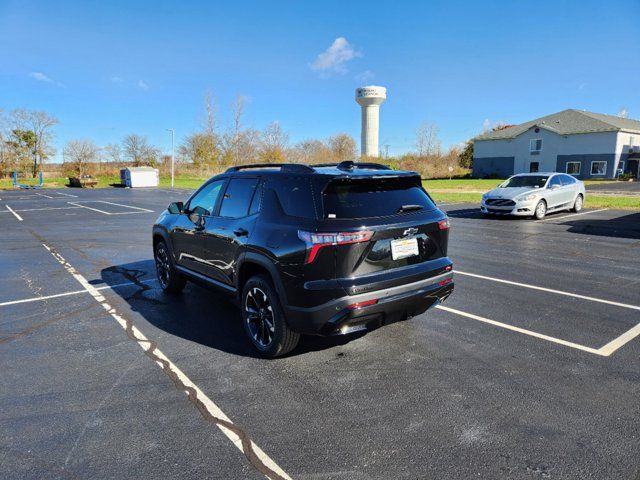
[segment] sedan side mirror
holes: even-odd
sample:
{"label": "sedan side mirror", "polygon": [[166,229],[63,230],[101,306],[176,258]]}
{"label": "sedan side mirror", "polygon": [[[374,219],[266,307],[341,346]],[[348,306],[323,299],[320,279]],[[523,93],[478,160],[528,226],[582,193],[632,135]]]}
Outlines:
{"label": "sedan side mirror", "polygon": [[173,202],[168,206],[167,210],[172,214],[178,214],[183,212],[183,208],[184,208],[183,202]]}
{"label": "sedan side mirror", "polygon": [[552,185],[548,188],[551,190],[554,190],[560,188],[560,186],[556,184]]}

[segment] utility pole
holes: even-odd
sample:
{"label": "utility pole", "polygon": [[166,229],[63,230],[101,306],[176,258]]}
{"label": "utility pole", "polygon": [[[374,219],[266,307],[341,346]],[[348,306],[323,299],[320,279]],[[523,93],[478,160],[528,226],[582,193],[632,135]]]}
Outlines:
{"label": "utility pole", "polygon": [[384,145],[385,149],[385,152],[384,157],[387,158],[389,157],[389,148],[390,144],[386,144]]}
{"label": "utility pole", "polygon": [[166,130],[170,132],[171,132],[171,187],[173,190],[174,186],[174,140],[175,132],[173,128],[170,128]]}

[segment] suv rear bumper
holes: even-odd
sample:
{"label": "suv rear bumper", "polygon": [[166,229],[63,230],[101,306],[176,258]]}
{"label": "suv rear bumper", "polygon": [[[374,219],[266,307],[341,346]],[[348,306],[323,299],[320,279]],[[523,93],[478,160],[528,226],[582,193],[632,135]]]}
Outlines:
{"label": "suv rear bumper", "polygon": [[[420,314],[436,304],[444,301],[452,292],[454,288],[452,271],[443,274],[414,282],[356,295],[350,295],[339,298],[314,307],[307,308],[290,306],[285,308],[289,327],[296,332],[304,334],[316,334],[325,335],[349,333],[357,330],[370,329]],[[349,309],[350,305],[377,299],[377,303],[359,308]]]}

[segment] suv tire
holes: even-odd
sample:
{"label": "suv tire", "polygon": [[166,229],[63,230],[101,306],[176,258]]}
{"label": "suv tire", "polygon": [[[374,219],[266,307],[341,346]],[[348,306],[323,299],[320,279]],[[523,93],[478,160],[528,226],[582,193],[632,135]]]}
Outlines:
{"label": "suv tire", "polygon": [[545,201],[544,200],[540,200],[536,206],[534,212],[534,218],[537,220],[541,220],[545,217],[547,210],[547,205]]}
{"label": "suv tire", "polygon": [[249,339],[262,356],[273,358],[286,354],[296,347],[301,336],[289,329],[279,298],[270,278],[264,275],[257,275],[250,278],[244,286],[242,294],[241,304],[244,329]]}
{"label": "suv tire", "polygon": [[157,278],[161,287],[165,292],[172,293],[178,293],[182,291],[186,284],[186,279],[176,271],[171,254],[165,242],[162,240],[157,243],[154,254]]}
{"label": "suv tire", "polygon": [[582,210],[583,204],[583,198],[582,194],[578,194],[575,201],[573,206],[572,211],[577,213]]}

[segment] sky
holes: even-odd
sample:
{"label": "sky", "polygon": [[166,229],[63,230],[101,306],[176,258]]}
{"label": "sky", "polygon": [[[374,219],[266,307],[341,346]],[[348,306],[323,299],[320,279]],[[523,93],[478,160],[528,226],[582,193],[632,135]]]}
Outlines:
{"label": "sky", "polygon": [[394,2],[324,1],[126,1],[24,1],[0,0],[0,109],[24,108],[47,111],[61,120],[55,131],[58,156],[67,140],[89,138],[100,146],[118,142],[128,133],[144,134],[165,153],[171,149],[168,128],[175,129],[177,143],[204,124],[204,97],[208,91],[216,99],[220,129],[232,122],[231,105],[239,94],[246,98],[245,126],[260,129],[277,120],[293,142],[347,132],[360,142],[360,108],[353,99],[356,86],[379,85],[387,87],[387,99],[380,109],[380,142],[394,155],[415,149],[415,130],[423,123],[436,124],[444,147],[459,144],[497,122],[519,123],[568,108],[640,117],[640,0],[600,1],[398,1]]}

